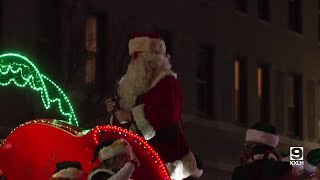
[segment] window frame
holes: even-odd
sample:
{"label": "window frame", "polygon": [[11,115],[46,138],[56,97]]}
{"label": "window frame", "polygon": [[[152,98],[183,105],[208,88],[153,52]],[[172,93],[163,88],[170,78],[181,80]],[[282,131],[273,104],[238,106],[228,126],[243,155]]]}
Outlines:
{"label": "window frame", "polygon": [[84,38],[85,50],[85,60],[87,63],[88,58],[87,58],[86,39],[86,26],[87,18],[91,16],[93,16],[97,18],[96,42],[96,46],[95,61],[96,61],[95,66],[95,83],[93,84],[87,84],[88,87],[102,92],[106,89],[105,85],[106,77],[105,78],[106,61],[107,53],[106,55],[107,49],[107,44],[108,40],[107,35],[107,14],[103,12],[98,10],[90,9],[86,15],[85,18],[85,34]]}
{"label": "window frame", "polygon": [[235,5],[235,10],[246,14],[248,13],[248,0],[236,0],[234,1]]}
{"label": "window frame", "polygon": [[[197,104],[196,108],[197,112],[198,115],[205,118],[214,119],[214,101],[213,103],[214,90],[213,86],[214,82],[214,67],[215,51],[215,47],[210,44],[200,42],[197,47],[195,53],[196,51],[196,59],[195,57],[196,63],[196,84],[197,90],[196,88],[197,94]],[[199,66],[198,57],[203,56],[203,54],[202,53],[209,57],[208,58],[204,60],[199,60],[202,61],[206,61],[206,73],[203,73],[207,76],[205,77],[200,77],[198,73],[199,73]],[[199,90],[198,92],[200,86],[204,86],[206,90],[202,93],[205,94],[204,100],[202,106],[204,106],[204,109],[199,109]]]}
{"label": "window frame", "polygon": [[301,0],[288,0],[288,29],[293,32],[300,34],[303,34],[303,8],[303,4]]}
{"label": "window frame", "polygon": [[[258,15],[259,19],[266,21],[270,21],[270,0],[258,0],[258,8],[257,6],[258,11]],[[265,8],[267,9],[264,9]]]}

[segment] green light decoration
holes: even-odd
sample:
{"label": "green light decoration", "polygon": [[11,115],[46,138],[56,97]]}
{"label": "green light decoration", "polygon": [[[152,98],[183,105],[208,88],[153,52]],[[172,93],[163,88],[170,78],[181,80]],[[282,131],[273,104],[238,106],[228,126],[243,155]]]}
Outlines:
{"label": "green light decoration", "polygon": [[40,73],[36,67],[30,60],[23,56],[18,54],[12,53],[7,53],[0,55],[0,86],[7,86],[12,83],[19,87],[30,87],[34,90],[40,92],[42,101],[44,105],[45,109],[49,109],[53,103],[58,103],[59,107],[60,113],[68,118],[68,121],[65,122],[79,127],[79,123],[76,117],[72,106],[69,100],[63,91],[54,82],[44,75]]}

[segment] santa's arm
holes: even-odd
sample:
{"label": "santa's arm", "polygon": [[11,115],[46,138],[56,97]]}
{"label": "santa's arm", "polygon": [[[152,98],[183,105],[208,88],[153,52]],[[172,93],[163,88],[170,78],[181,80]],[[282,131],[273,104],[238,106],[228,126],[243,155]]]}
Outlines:
{"label": "santa's arm", "polygon": [[129,180],[133,173],[135,169],[135,165],[131,162],[127,162],[124,166],[124,167],[120,169],[117,173],[110,178],[108,179],[111,180]]}
{"label": "santa's arm", "polygon": [[146,140],[149,140],[153,138],[158,130],[169,127],[174,124],[178,121],[180,117],[181,101],[182,94],[180,88],[175,79],[168,79],[165,81],[160,81],[156,88],[152,90],[152,94],[149,94],[147,98],[146,97],[143,103],[131,109],[133,120],[137,128],[143,135]]}

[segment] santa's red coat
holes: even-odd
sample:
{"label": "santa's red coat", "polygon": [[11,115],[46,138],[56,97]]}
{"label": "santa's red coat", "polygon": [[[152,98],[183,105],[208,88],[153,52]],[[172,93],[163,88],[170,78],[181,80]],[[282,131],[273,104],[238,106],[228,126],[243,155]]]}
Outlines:
{"label": "santa's red coat", "polygon": [[[172,71],[165,71],[158,76],[153,82],[149,91],[138,98],[136,106],[131,109],[133,119],[133,123],[129,125],[131,130],[136,132],[145,138],[154,148],[166,164],[172,178],[173,179],[180,179],[185,178],[198,171],[195,159],[193,154],[190,150],[188,146],[184,130],[184,125],[181,118],[183,98],[181,87],[175,75]],[[112,121],[113,125],[122,126],[115,118]]]}

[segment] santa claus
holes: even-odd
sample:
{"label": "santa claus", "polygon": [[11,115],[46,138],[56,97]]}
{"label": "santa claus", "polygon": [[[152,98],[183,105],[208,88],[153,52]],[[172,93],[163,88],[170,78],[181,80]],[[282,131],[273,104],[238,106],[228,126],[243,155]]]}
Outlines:
{"label": "santa claus", "polygon": [[128,129],[139,134],[147,140],[158,153],[162,159],[166,164],[172,179],[178,180],[186,178],[190,176],[199,177],[202,175],[202,170],[198,169],[194,155],[190,150],[188,146],[184,130],[184,125],[181,118],[183,99],[182,91],[179,83],[177,79],[177,75],[171,70],[170,57],[166,52],[166,47],[164,42],[157,33],[136,33],[131,36],[129,43],[129,53],[132,57],[127,70],[126,74],[119,83],[118,94],[120,107],[116,108],[117,102],[110,99],[106,101],[106,105],[108,112],[114,115],[111,120],[111,124],[124,127],[124,123]]}

